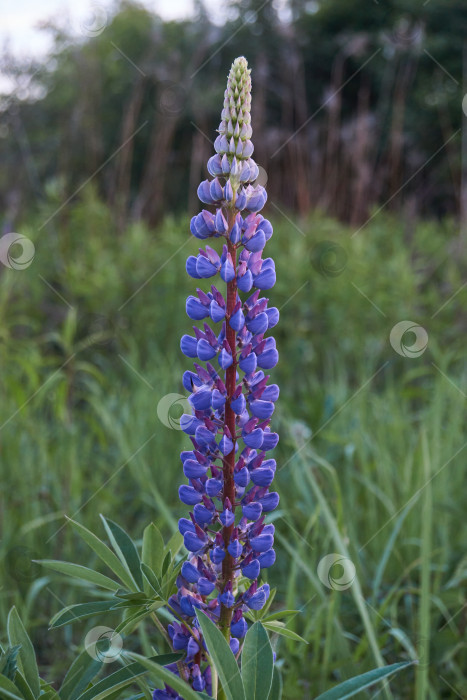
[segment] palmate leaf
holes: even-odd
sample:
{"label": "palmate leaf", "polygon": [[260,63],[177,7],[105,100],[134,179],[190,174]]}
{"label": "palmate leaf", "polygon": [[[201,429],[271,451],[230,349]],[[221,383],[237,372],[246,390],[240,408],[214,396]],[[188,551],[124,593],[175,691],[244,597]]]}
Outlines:
{"label": "palmate leaf", "polygon": [[79,696],[76,700],[100,700],[116,695],[120,691],[134,682],[138,677],[147,672],[145,668],[138,664],[131,664],[120,669],[106,678],[98,682]]}
{"label": "palmate leaf", "polygon": [[84,566],[72,563],[55,560],[40,560],[38,563],[59,573],[62,573],[75,578],[86,581],[100,587],[116,592],[119,588],[119,584],[106,576],[98,572],[96,572]]}
{"label": "palmate leaf", "polygon": [[131,633],[139,624],[143,620],[153,612],[164,605],[163,601],[154,604],[149,607],[144,606],[137,608],[134,612],[130,614],[115,628],[115,632],[123,636]]}
{"label": "palmate leaf", "polygon": [[101,515],[102,520],[112,545],[118,557],[131,576],[139,591],[143,589],[143,580],[140,567],[141,563],[138,552],[134,543],[127,533],[117,524]]}
{"label": "palmate leaf", "polygon": [[50,684],[45,681],[41,679],[41,687],[40,700],[61,700],[57,692]]}
{"label": "palmate leaf", "polygon": [[282,687],[283,689],[282,675],[277,666],[274,666],[273,677],[271,688],[268,700],[281,700],[282,696]]}
{"label": "palmate leaf", "polygon": [[179,573],[183,563],[183,560],[174,566],[171,556],[169,556],[164,560],[165,568],[163,564],[160,576],[159,578],[156,574],[150,567],[143,562],[141,565],[141,570],[144,577],[153,591],[158,597],[167,602],[173,588],[176,579]]}
{"label": "palmate leaf", "polygon": [[[79,696],[76,700],[102,700],[110,697],[122,689],[133,683],[140,676],[148,671],[147,667],[138,662],[133,662],[98,682]],[[171,653],[162,655],[156,656],[151,659],[153,663],[159,663],[163,665],[178,661],[184,655],[179,653]]]}
{"label": "palmate leaf", "polygon": [[152,523],[146,527],[143,533],[142,556],[142,562],[147,566],[158,576],[160,576],[163,561],[165,554],[165,547],[162,535],[154,523]]}
{"label": "palmate leaf", "polygon": [[172,591],[174,584],[184,562],[182,561],[175,565],[173,559],[172,559],[169,567],[165,573],[164,578],[162,582],[163,599],[167,601]]}
{"label": "palmate leaf", "polygon": [[17,688],[20,692],[24,700],[36,700],[36,696],[31,689],[23,674],[18,670],[16,671],[14,682]]}
{"label": "palmate leaf", "polygon": [[159,596],[152,595],[150,598],[143,592],[129,594],[125,592],[118,591],[115,595],[115,598],[112,610],[123,611],[132,609],[131,613],[136,612],[137,609],[141,611],[146,610],[155,610],[163,605],[164,603]]}
{"label": "palmate leaf", "polygon": [[315,700],[345,700],[354,696],[361,691],[369,687],[395,673],[413,664],[413,661],[397,663],[370,671],[350,679],[319,695]]}
{"label": "palmate leaf", "polygon": [[[136,605],[147,602],[151,602],[153,598],[149,598],[144,592],[128,592],[124,590],[119,590],[114,594],[118,599],[126,604],[131,605]],[[117,605],[120,606],[120,603]]]}
{"label": "palmate leaf", "polygon": [[87,650],[84,650],[74,661],[66,674],[59,692],[60,700],[75,700],[87,687],[99,672],[103,666],[103,662],[90,656]]}
{"label": "palmate leaf", "polygon": [[167,551],[163,560],[161,570],[161,577],[164,577],[169,569],[170,565],[172,564],[173,558],[171,551]]}
{"label": "palmate leaf", "polygon": [[[156,662],[159,657],[155,657],[155,659],[149,659],[138,654],[128,652],[128,656],[136,660],[156,677],[171,686],[175,690],[186,700],[198,700],[206,696],[195,691],[183,680],[164,667],[165,664],[170,663],[166,661]],[[182,653],[179,657],[180,659],[183,655]],[[81,697],[79,700],[83,700]]]}
{"label": "palmate leaf", "polygon": [[306,640],[293,631],[287,628],[284,623],[276,620],[267,621],[262,619],[263,626],[270,631],[293,640],[301,642],[308,644],[307,640]]}
{"label": "palmate leaf", "polygon": [[24,696],[20,692],[14,683],[9,679],[2,675],[0,675],[0,697],[5,698],[5,700],[24,700]]}
{"label": "palmate leaf", "polygon": [[247,700],[262,700],[268,698],[272,682],[273,672],[273,653],[269,639],[266,631],[260,622],[256,622],[247,632],[243,646],[241,667],[242,677],[245,693]]}
{"label": "palmate leaf", "polygon": [[245,692],[242,679],[236,659],[223,635],[213,622],[209,619],[205,613],[196,608],[196,613],[210,657],[216,668],[220,680],[222,684],[222,688],[229,700],[245,700]]}
{"label": "palmate leaf", "polygon": [[262,623],[270,621],[279,620],[283,618],[299,615],[300,611],[298,610],[285,610],[280,610],[270,614],[265,617],[263,617],[261,621]]}
{"label": "palmate leaf", "polygon": [[138,590],[134,580],[120,560],[110,549],[109,547],[92,532],[79,523],[71,519],[68,519],[72,526],[86,543],[120,580],[123,585],[130,590]]}
{"label": "palmate leaf", "polygon": [[40,691],[40,679],[34,649],[32,644],[15,607],[13,606],[8,614],[7,627],[9,642],[11,646],[17,645],[21,646],[17,659],[18,667],[24,677],[26,683],[32,692],[33,698],[38,698]]}
{"label": "palmate leaf", "polygon": [[184,539],[180,532],[179,533],[178,528],[170,538],[165,548],[166,553],[168,551],[172,552],[172,557],[175,558],[179,552],[183,544]]}
{"label": "palmate leaf", "polygon": [[163,605],[163,601],[155,601],[152,599],[144,599],[146,600],[136,602],[134,601],[120,601],[112,606],[112,610],[120,611],[124,611],[133,608],[139,608],[143,611],[143,608],[149,609],[152,604],[156,605],[156,610],[158,606]]}
{"label": "palmate leaf", "polygon": [[9,679],[13,681],[17,667],[17,659],[18,655],[21,645],[19,644],[7,648],[6,651],[1,653],[0,660],[0,674],[4,675]]}
{"label": "palmate leaf", "polygon": [[155,594],[162,598],[163,593],[162,592],[162,588],[159,579],[151,568],[147,564],[143,562],[141,565],[141,569],[144,576],[147,581]]}
{"label": "palmate leaf", "polygon": [[108,600],[106,601],[100,601],[76,604],[66,607],[54,615],[49,624],[51,629],[55,629],[74,622],[83,620],[110,610],[115,606],[115,600]]}

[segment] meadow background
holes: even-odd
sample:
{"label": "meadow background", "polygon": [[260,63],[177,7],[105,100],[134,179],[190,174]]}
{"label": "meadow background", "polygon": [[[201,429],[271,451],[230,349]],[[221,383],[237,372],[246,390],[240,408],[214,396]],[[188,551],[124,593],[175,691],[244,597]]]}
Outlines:
{"label": "meadow background", "polygon": [[[388,691],[394,699],[467,698],[465,434],[465,290],[467,218],[465,112],[467,11],[460,2],[316,2],[262,3],[250,0],[225,6],[225,23],[214,23],[200,1],[191,20],[164,21],[141,5],[94,6],[94,15],[74,33],[56,18],[43,28],[54,36],[51,55],[40,60],[3,53],[2,68],[14,87],[0,97],[0,193],[2,234],[16,231],[34,242],[35,258],[22,270],[0,265],[0,562],[0,644],[9,607],[16,604],[34,641],[44,677],[59,680],[97,619],[49,632],[48,621],[62,606],[82,600],[82,587],[46,571],[31,560],[64,559],[93,567],[96,562],[65,521],[65,514],[103,535],[98,513],[116,520],[137,540],[151,519],[169,537],[185,510],[176,497],[181,474],[178,454],[188,440],[175,426],[181,404],[168,406],[165,396],[183,392],[180,375],[189,365],[179,350],[179,337],[190,328],[183,300],[194,288],[183,267],[197,247],[188,227],[218,121],[226,75],[233,57],[244,54],[252,65],[254,153],[270,196],[265,212],[276,230],[267,250],[276,261],[278,282],[268,297],[282,312],[276,334],[281,360],[273,375],[282,391],[273,423],[282,436],[276,454],[281,502],[275,516],[278,558],[266,577],[277,589],[275,607],[300,609],[288,626],[309,641],[308,646],[280,638],[275,641],[285,679],[284,698],[309,700],[338,681],[374,667],[378,649],[386,663],[418,658],[419,664],[395,677]],[[344,551],[355,567],[355,579],[339,591],[342,566],[330,572],[327,587],[318,574],[318,564],[327,554]],[[429,336],[410,356],[416,336],[406,332],[395,349],[389,339],[392,328],[408,319]],[[136,650],[154,634],[149,622],[124,643]],[[379,688],[360,697],[378,697]],[[118,623],[106,614],[104,625]]]}

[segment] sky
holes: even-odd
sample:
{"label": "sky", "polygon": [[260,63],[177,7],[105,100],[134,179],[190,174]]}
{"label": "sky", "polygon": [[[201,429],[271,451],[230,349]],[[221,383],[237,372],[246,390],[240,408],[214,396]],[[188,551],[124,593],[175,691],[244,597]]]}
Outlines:
{"label": "sky", "polygon": [[[114,3],[106,0],[39,0],[3,0],[0,4],[0,51],[6,44],[14,55],[39,56],[45,54],[50,45],[50,41],[47,32],[40,31],[37,25],[42,21],[50,19],[61,22],[67,22],[78,35],[83,32],[93,31],[93,26],[98,32],[99,24],[104,23]],[[142,4],[161,15],[165,20],[190,16],[193,12],[193,0],[143,0]],[[206,0],[206,6],[212,11],[220,4],[214,0]]]}
{"label": "sky", "polygon": [[[51,46],[51,36],[49,32],[41,30],[39,24],[49,20],[66,25],[77,38],[95,36],[101,32],[112,13],[113,0],[34,0],[0,0],[0,54],[5,50],[19,58],[40,58],[46,55]],[[139,0],[144,6],[160,15],[164,19],[173,19],[189,17],[194,13],[193,0]],[[205,5],[211,13],[213,21],[221,20],[220,3],[216,0],[205,0]],[[8,94],[18,88],[9,78],[0,74],[0,93]]]}

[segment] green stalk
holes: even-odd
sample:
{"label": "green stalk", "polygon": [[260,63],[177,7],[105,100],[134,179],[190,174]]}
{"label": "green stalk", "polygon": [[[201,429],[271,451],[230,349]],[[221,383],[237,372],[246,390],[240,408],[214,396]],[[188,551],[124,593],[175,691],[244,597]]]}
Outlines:
{"label": "green stalk", "polygon": [[[172,644],[169,636],[166,630],[157,616],[155,612],[151,613],[151,617],[161,634],[168,644],[170,648],[172,648]],[[177,665],[181,679],[187,680],[187,676],[185,666],[183,661],[178,661]]]}
{"label": "green stalk", "polygon": [[[305,468],[304,472],[316,497],[320,504],[330,532],[334,541],[337,551],[345,558],[352,559],[340,533],[335,519],[332,513],[327,501],[316,480],[313,473],[313,469]],[[350,589],[364,626],[373,655],[377,666],[382,668],[386,665],[379,649],[374,628],[370,619],[363,595],[358,576],[356,576]],[[388,700],[392,700],[393,696],[388,685],[384,685],[384,694]],[[321,459],[318,455],[313,454],[314,460],[327,468],[330,466],[326,461]],[[305,467],[309,466],[302,458]]]}
{"label": "green stalk", "polygon": [[423,500],[421,530],[421,584],[419,614],[419,642],[418,646],[423,645],[423,663],[416,665],[416,700],[426,700],[428,692],[429,649],[430,635],[430,578],[432,531],[432,501],[431,478],[431,465],[426,433],[423,428],[421,437],[423,470],[424,496]]}

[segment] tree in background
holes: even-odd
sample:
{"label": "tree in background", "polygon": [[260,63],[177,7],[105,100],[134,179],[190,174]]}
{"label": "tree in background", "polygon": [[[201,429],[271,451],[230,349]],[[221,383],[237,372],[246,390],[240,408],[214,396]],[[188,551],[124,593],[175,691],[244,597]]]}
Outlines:
{"label": "tree in background", "polygon": [[467,27],[467,9],[455,1],[363,3],[333,0],[323,3],[292,0],[278,12],[273,3],[248,0],[228,5],[225,25],[214,25],[201,1],[197,3],[194,20],[164,21],[137,3],[121,2],[101,32],[85,31],[79,42],[62,28],[48,23],[44,29],[53,33],[54,48],[48,62],[25,64],[4,56],[4,71],[18,82],[19,90],[2,98],[2,128],[0,132],[0,156],[6,165],[0,177],[0,197],[7,227],[32,206],[31,202],[51,196],[66,202],[92,178],[122,229],[128,217],[158,222],[164,211],[195,206],[190,193],[202,174],[212,131],[217,126],[215,104],[219,101],[218,72],[247,47],[257,79],[257,98],[252,122],[260,136],[255,155],[270,177],[268,184],[273,201],[304,214],[316,206],[356,225],[366,220],[371,207],[386,205],[418,214],[458,213],[460,206],[460,129],[462,114],[462,49]]}

